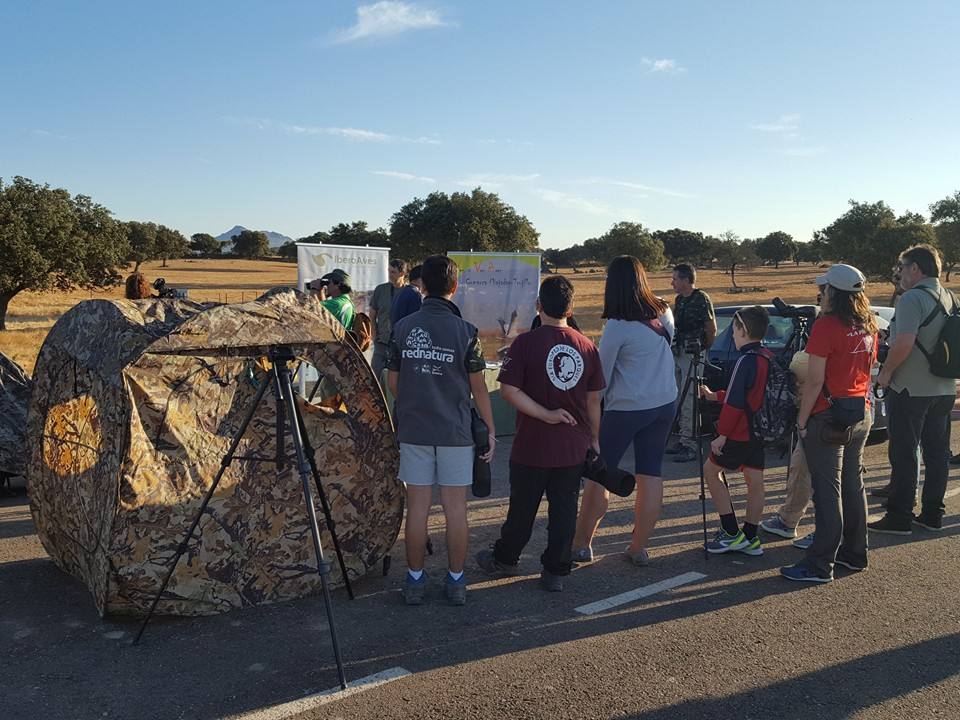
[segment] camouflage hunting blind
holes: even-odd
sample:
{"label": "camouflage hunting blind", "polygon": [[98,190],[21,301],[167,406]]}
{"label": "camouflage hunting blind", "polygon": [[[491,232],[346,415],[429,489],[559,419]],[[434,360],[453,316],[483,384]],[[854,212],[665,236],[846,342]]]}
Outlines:
{"label": "camouflage hunting blind", "polygon": [[[56,323],[40,350],[27,425],[30,507],[43,546],[61,568],[87,584],[101,614],[144,614],[260,384],[268,380],[265,358],[270,346],[285,345],[329,377],[339,388],[346,411],[321,408],[297,397],[351,578],[360,576],[380,561],[396,541],[402,517],[403,489],[397,478],[398,452],[383,395],[368,364],[335,318],[314,299],[291,290],[274,290],[251,302],[237,305],[207,305],[177,300],[96,300],[79,303]],[[287,435],[285,469],[277,472],[276,459],[276,400],[266,394],[168,586],[156,612],[193,616],[295,598],[319,591],[320,583],[292,443]],[[320,513],[321,539],[328,548],[331,538]],[[339,567],[333,564],[331,581],[342,584]]]}

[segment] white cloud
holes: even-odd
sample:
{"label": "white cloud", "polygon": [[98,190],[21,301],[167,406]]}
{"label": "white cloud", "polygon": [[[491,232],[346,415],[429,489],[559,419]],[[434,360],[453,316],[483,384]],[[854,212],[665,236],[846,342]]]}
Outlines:
{"label": "white cloud", "polygon": [[224,120],[229,123],[251,127],[261,131],[276,130],[292,135],[308,136],[323,135],[331,136],[358,142],[390,143],[395,142],[418,144],[441,145],[441,140],[431,136],[422,136],[414,138],[388,134],[373,130],[349,127],[319,126],[282,123],[263,118],[226,116]]}
{"label": "white cloud", "polygon": [[686,68],[679,66],[675,60],[666,58],[658,59],[642,58],[643,65],[646,66],[648,74],[658,73],[667,74],[676,74],[686,72]]}
{"label": "white cloud", "polygon": [[32,129],[32,134],[38,137],[52,138],[60,140],[66,140],[71,139],[67,136],[62,134],[47,130],[43,129]]}
{"label": "white cloud", "polygon": [[696,197],[689,193],[666,188],[658,187],[635,182],[622,180],[599,177],[595,177],[581,181],[587,184],[600,184],[623,188],[640,192],[645,194],[639,196],[643,198],[648,197],[647,193],[655,194],[669,197],[686,198],[691,198]]}
{"label": "white cloud", "polygon": [[801,115],[796,113],[782,115],[773,122],[757,123],[749,125],[750,129],[777,137],[781,147],[775,150],[780,155],[795,157],[809,157],[825,154],[826,147],[804,144],[804,138],[801,132]]}
{"label": "white cloud", "polygon": [[780,116],[775,122],[760,123],[750,124],[750,129],[762,132],[787,134],[795,138],[800,126],[800,114],[787,114]]}
{"label": "white cloud", "polygon": [[283,129],[293,134],[304,135],[328,135],[361,142],[390,142],[393,138],[387,134],[370,130],[347,127],[326,127],[291,125],[282,125]]}
{"label": "white cloud", "polygon": [[333,42],[338,43],[346,43],[362,39],[391,37],[408,31],[448,26],[452,24],[443,17],[439,11],[423,7],[416,4],[394,0],[382,0],[370,5],[362,5],[357,8],[357,19],[354,25],[335,34]]}
{"label": "white cloud", "polygon": [[537,189],[537,195],[546,202],[559,207],[576,210],[595,215],[615,215],[613,208],[608,204],[599,200],[572,195],[559,191],[547,189]]}
{"label": "white cloud", "polygon": [[454,183],[460,186],[474,188],[480,186],[484,186],[490,188],[497,188],[510,183],[522,183],[534,181],[540,177],[539,173],[525,174],[472,173]]}
{"label": "white cloud", "polygon": [[224,121],[230,124],[251,127],[260,130],[265,130],[270,129],[274,126],[272,120],[265,118],[247,117],[229,116],[225,116]]}
{"label": "white cloud", "polygon": [[435,184],[436,180],[433,178],[423,176],[419,176],[405,172],[393,171],[378,170],[371,173],[375,175],[397,179],[405,181],[413,181],[422,182],[430,184]]}

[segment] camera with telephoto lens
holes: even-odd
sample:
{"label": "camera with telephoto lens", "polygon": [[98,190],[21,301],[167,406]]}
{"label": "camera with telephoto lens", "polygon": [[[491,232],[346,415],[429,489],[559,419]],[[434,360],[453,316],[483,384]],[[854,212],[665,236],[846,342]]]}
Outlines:
{"label": "camera with telephoto lens", "polygon": [[166,282],[164,278],[158,278],[153,282],[152,286],[158,293],[158,297],[163,298],[178,298],[180,293],[174,288],[166,286]]}
{"label": "camera with telephoto lens", "polygon": [[775,297],[772,301],[773,306],[775,307],[782,317],[790,319],[804,320],[811,323],[816,317],[817,313],[817,308],[813,306],[797,306],[789,305],[783,301],[780,297]]}

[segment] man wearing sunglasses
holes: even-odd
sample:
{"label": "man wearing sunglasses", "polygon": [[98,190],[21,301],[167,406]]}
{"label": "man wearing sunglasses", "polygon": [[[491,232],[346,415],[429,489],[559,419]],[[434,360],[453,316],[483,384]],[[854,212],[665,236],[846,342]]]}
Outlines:
{"label": "man wearing sunglasses", "polygon": [[[931,531],[941,531],[945,490],[949,472],[951,413],[956,397],[956,381],[951,378],[938,377],[931,372],[925,349],[932,349],[939,340],[947,315],[953,312],[958,299],[940,285],[941,259],[935,247],[917,244],[900,255],[900,284],[904,291],[890,325],[890,350],[877,379],[878,385],[889,390],[887,395],[890,478],[886,516],[868,525],[872,532],[910,536],[914,524]],[[918,474],[917,447],[921,450],[925,466],[921,514],[913,515]]]}

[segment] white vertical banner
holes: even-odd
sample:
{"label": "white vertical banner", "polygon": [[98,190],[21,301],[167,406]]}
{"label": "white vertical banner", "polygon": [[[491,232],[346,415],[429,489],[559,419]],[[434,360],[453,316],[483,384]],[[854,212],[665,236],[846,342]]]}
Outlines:
{"label": "white vertical banner", "polygon": [[[389,248],[377,247],[332,245],[308,243],[297,243],[298,257],[298,288],[303,292],[308,282],[320,278],[336,269],[344,270],[351,278],[351,290],[350,297],[357,312],[369,313],[369,307],[374,289],[379,285],[388,281]],[[316,380],[318,374],[314,368],[303,366],[299,376],[300,393],[305,395],[305,385],[307,380]]]}
{"label": "white vertical banner", "polygon": [[351,278],[351,299],[358,312],[367,312],[370,298],[374,289],[379,285],[388,281],[389,248],[298,243],[298,288],[303,291],[307,282],[319,278],[335,269],[343,269]]}

